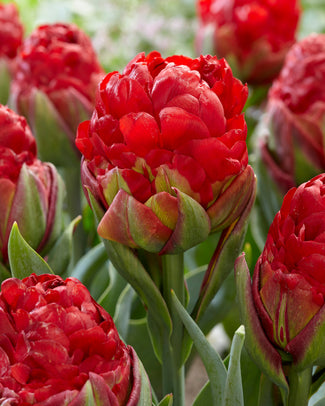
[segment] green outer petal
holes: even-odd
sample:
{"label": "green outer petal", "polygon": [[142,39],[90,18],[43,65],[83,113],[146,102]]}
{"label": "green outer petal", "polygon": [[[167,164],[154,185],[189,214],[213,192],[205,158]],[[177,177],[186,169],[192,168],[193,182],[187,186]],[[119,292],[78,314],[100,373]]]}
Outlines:
{"label": "green outer petal", "polygon": [[38,153],[39,156],[42,161],[50,162],[59,167],[66,167],[79,165],[79,155],[71,140],[74,139],[74,134],[68,134],[72,132],[66,125],[51,101],[44,93],[38,90],[34,89],[30,97],[30,114],[27,118],[37,141]]}
{"label": "green outer petal", "polygon": [[21,169],[16,189],[16,192],[12,203],[12,207],[7,226],[7,239],[8,237],[12,226],[15,221],[18,223],[20,231],[29,245],[30,245],[35,249],[37,249],[43,238],[47,227],[42,198],[46,197],[41,195],[37,184],[39,181],[31,171],[29,171],[28,167],[24,164]]}
{"label": "green outer petal", "polygon": [[210,262],[201,286],[201,290],[199,298],[191,315],[198,321],[212,300],[222,284],[232,270],[234,265],[235,259],[240,253],[244,242],[249,216],[255,200],[256,190],[256,179],[254,175],[251,179],[250,187],[247,191],[249,199],[240,216],[236,221],[223,231],[219,239],[217,247]]}
{"label": "green outer petal", "polygon": [[249,354],[261,370],[264,373],[276,384],[288,392],[288,386],[282,367],[282,360],[280,355],[267,338],[262,327],[254,305],[251,286],[251,280],[249,271],[243,254],[236,260],[235,267],[236,285],[240,311],[241,313],[241,320],[245,327],[246,338],[245,339],[245,345]]}
{"label": "green outer petal", "polygon": [[10,234],[8,246],[8,250],[9,262],[11,270],[12,276],[17,278],[22,279],[29,276],[33,273],[38,275],[43,274],[53,274],[53,272],[43,258],[33,250],[23,238],[18,229],[17,223],[14,223]]}
{"label": "green outer petal", "polygon": [[206,212],[200,204],[189,196],[175,188],[172,189],[176,194],[178,201],[178,217],[175,229],[167,243],[159,254],[177,254],[183,252],[205,240],[208,236],[211,229],[210,220]]}
{"label": "green outer petal", "polygon": [[[161,294],[142,264],[131,249],[121,244],[112,241],[104,240],[104,244],[106,248],[109,259],[120,274],[135,290],[143,301],[153,322],[154,320],[161,337],[166,330],[169,336],[172,329],[171,320],[166,303]],[[99,222],[104,214],[103,210],[96,201],[88,189],[89,200],[97,222]],[[156,354],[159,360],[161,358],[161,349],[156,349]]]}
{"label": "green outer petal", "polygon": [[293,356],[294,366],[298,371],[316,365],[324,367],[325,365],[325,350],[324,346],[325,328],[325,304],[322,307],[301,332],[288,343],[285,349],[288,352]]}

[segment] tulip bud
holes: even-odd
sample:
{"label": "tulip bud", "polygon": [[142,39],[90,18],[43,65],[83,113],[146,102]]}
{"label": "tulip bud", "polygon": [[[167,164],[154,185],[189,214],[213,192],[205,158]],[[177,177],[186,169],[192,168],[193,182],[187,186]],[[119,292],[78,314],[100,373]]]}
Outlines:
{"label": "tulip bud", "polygon": [[38,275],[32,274],[22,280],[10,278],[2,283],[0,295],[0,362],[0,397],[5,403],[27,405],[68,405],[72,406],[89,405],[105,406],[109,405],[120,406],[151,406],[151,398],[148,381],[141,364],[133,348],[124,344],[120,338],[110,315],[92,299],[86,287],[74,278],[62,279],[58,276],[47,274]]}
{"label": "tulip bud", "polygon": [[76,25],[58,23],[50,25],[42,25],[35,29],[30,36],[26,38],[17,57],[17,68],[13,82],[10,102],[13,109],[26,117],[37,140],[40,158],[60,166],[70,166],[79,156],[74,144],[75,134],[79,123],[90,117],[94,103],[96,86],[103,72],[89,38]]}
{"label": "tulip bud", "polygon": [[0,213],[0,260],[3,264],[7,264],[8,258],[7,248],[9,235],[14,222],[18,223],[21,232],[28,243],[40,253],[46,253],[62,232],[63,183],[55,168],[52,164],[40,162],[36,157],[36,145],[35,140],[24,118],[18,115],[6,107],[0,105]]}
{"label": "tulip bud", "polygon": [[264,122],[259,132],[261,148],[261,157],[273,179],[279,187],[283,194],[288,191],[290,187],[299,185],[325,170],[325,84],[324,80],[325,70],[325,34],[312,34],[294,45],[287,55],[281,74],[270,89]]}
{"label": "tulip bud", "polygon": [[269,231],[265,247],[255,266],[252,287],[250,285],[250,278],[241,259],[237,260],[236,271],[238,288],[242,312],[248,334],[248,349],[267,374],[271,375],[276,369],[280,377],[281,356],[287,362],[292,362],[297,371],[316,365],[324,366],[325,353],[323,342],[325,327],[325,308],[324,304],[325,290],[324,268],[325,260],[325,174],[321,174],[308,182],[290,190],[285,196],[281,209],[276,215]]}
{"label": "tulip bud", "polygon": [[194,59],[183,56],[174,56],[164,59],[156,51],[146,56],[140,53],[126,67],[123,73],[111,72],[100,82],[95,110],[90,121],[83,122],[78,129],[76,143],[83,156],[81,177],[83,184],[106,212],[99,225],[98,232],[105,239],[116,241],[134,248],[142,248],[151,252],[166,254],[182,252],[206,239],[209,233],[227,227],[243,209],[248,199],[245,186],[253,181],[248,161],[246,142],[247,129],[242,110],[247,97],[247,87],[234,77],[226,61],[210,56],[204,56]]}
{"label": "tulip bud", "polygon": [[216,0],[198,0],[197,5],[201,24],[197,36],[198,47],[201,53],[202,42],[209,28],[213,28],[213,47],[218,57],[226,57],[234,72],[242,81],[255,84],[271,83],[280,70],[287,52],[295,40],[295,36],[300,15],[300,9],[298,0],[267,1],[261,0],[251,0],[247,1],[237,0],[230,1]]}
{"label": "tulip bud", "polygon": [[7,4],[0,4],[0,104],[6,104],[8,100],[10,83],[12,75],[14,74],[15,63],[15,59],[18,49],[21,45],[23,38],[23,26],[19,18],[18,11],[14,3],[9,3]]}

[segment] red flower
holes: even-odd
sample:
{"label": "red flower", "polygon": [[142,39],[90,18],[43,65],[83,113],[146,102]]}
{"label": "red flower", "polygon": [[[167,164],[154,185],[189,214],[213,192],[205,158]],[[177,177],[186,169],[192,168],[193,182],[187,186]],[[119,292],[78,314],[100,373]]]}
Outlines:
{"label": "red flower", "polygon": [[24,237],[35,250],[42,252],[49,248],[61,233],[61,226],[62,196],[63,184],[54,166],[40,161],[36,157],[36,142],[25,119],[4,106],[0,105],[0,260],[4,263],[8,261],[7,248],[8,240],[12,225],[16,221]]}
{"label": "red flower", "polygon": [[34,274],[22,280],[11,278],[2,283],[0,295],[0,396],[2,400],[11,400],[12,404],[25,406],[35,404],[40,405],[81,405],[91,398],[99,405],[118,405],[137,406],[141,389],[141,378],[139,372],[139,361],[133,349],[124,345],[120,338],[110,315],[93,300],[85,286],[73,277],[63,280],[58,276],[45,274],[38,276]]}
{"label": "red flower", "polygon": [[215,51],[219,57],[226,57],[235,72],[242,80],[250,83],[271,82],[280,70],[285,56],[290,47],[295,41],[295,36],[300,13],[299,0],[251,0],[247,1],[239,0],[198,0],[198,13],[202,22],[202,26],[198,34],[198,41],[203,34],[204,26],[211,24],[214,28],[214,43]]}
{"label": "red flower", "polygon": [[278,78],[272,86],[269,92],[265,121],[264,134],[262,134],[262,158],[274,179],[285,193],[290,187],[298,185],[325,170],[325,131],[324,127],[325,113],[325,34],[312,34],[293,46],[287,55],[283,68]]}
{"label": "red flower", "polygon": [[133,247],[141,246],[149,251],[158,252],[165,246],[165,252],[173,251],[180,244],[181,236],[172,235],[179,221],[186,221],[181,217],[180,198],[190,198],[200,204],[204,224],[209,221],[207,234],[234,220],[230,214],[235,206],[242,208],[234,192],[226,204],[221,204],[223,194],[240,178],[244,185],[251,172],[247,169],[246,124],[241,112],[247,97],[247,88],[234,78],[226,61],[209,56],[193,59],[182,56],[174,56],[164,59],[156,51],[146,56],[140,53],[127,65],[123,73],[111,72],[100,82],[96,106],[92,118],[79,126],[76,143],[84,157],[82,165],[82,181],[106,211],[98,230],[103,237],[121,242]]}
{"label": "red flower", "polygon": [[324,366],[324,348],[323,344],[325,327],[325,272],[325,174],[321,174],[296,188],[292,188],[284,198],[282,206],[271,224],[264,249],[255,266],[252,287],[249,272],[243,258],[239,258],[235,267],[239,300],[247,334],[248,350],[264,372],[271,374],[271,380],[280,379],[281,358],[287,362],[291,360],[298,371],[314,365]]}
{"label": "red flower", "polygon": [[[95,91],[99,79],[103,76],[103,72],[88,36],[76,26],[72,24],[57,23],[50,25],[42,25],[35,29],[30,36],[26,38],[17,57],[17,70],[13,81],[10,101],[15,110],[26,117],[37,139],[42,159],[56,161],[47,157],[55,153],[62,156],[62,151],[46,151],[49,136],[59,139],[58,131],[65,133],[73,146],[78,124],[90,116],[92,111],[95,98]],[[55,145],[51,145],[50,149],[55,149]]]}
{"label": "red flower", "polygon": [[5,57],[12,59],[16,57],[18,48],[20,47],[23,39],[23,26],[19,18],[18,12],[16,6],[12,2],[7,4],[0,4],[0,58]]}

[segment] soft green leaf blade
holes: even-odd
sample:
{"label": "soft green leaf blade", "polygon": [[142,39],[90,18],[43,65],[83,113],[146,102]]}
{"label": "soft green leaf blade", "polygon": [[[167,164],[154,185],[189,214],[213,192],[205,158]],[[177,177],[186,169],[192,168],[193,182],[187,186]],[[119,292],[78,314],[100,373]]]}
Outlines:
{"label": "soft green leaf blade", "polygon": [[193,406],[204,406],[211,405],[213,404],[213,400],[212,398],[210,381],[208,381],[203,387],[194,401],[192,405]]}
{"label": "soft green leaf blade", "polygon": [[1,263],[0,264],[0,283],[6,279],[11,277],[12,276],[9,270]]}
{"label": "soft green leaf blade", "polygon": [[38,275],[43,274],[53,274],[53,272],[49,266],[39,254],[29,246],[20,233],[18,227],[17,223],[14,223],[9,237],[8,248],[9,263],[10,265],[12,276],[17,278],[22,279],[29,276],[30,274],[34,273]]}
{"label": "soft green leaf blade", "polygon": [[172,296],[173,303],[188,332],[192,339],[206,369],[210,381],[212,397],[213,401],[212,405],[216,406],[222,404],[224,396],[224,393],[227,375],[226,369],[219,355],[210,344],[200,329],[178,300],[173,291]]}
{"label": "soft green leaf blade", "polygon": [[245,337],[245,331],[244,326],[240,326],[236,331],[234,335],[230,352],[230,357],[227,378],[225,390],[224,402],[224,406],[244,406],[243,389],[242,385],[241,370],[240,357],[241,359],[241,352],[243,345]]}
{"label": "soft green leaf blade", "polygon": [[118,299],[116,305],[114,317],[114,322],[116,327],[120,334],[123,338],[127,337],[131,312],[132,304],[135,294],[135,293],[131,286],[128,283],[124,289]]}
{"label": "soft green leaf blade", "polygon": [[173,395],[171,394],[166,395],[160,402],[159,402],[157,406],[172,406],[173,404]]}
{"label": "soft green leaf blade", "polygon": [[72,253],[72,239],[74,230],[81,220],[81,215],[72,220],[71,222],[58,239],[47,255],[48,258],[47,261],[49,265],[53,270],[55,274],[61,275],[66,271],[70,261]]}

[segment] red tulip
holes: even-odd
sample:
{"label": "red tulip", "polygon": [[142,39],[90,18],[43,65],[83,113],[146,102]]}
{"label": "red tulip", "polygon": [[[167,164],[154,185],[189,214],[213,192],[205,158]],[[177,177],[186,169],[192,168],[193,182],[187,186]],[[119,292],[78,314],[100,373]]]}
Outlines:
{"label": "red tulip", "polygon": [[[123,73],[111,72],[100,82],[95,111],[90,120],[79,125],[76,143],[83,156],[82,169],[82,182],[106,212],[99,225],[98,232],[102,237],[122,243],[134,248],[140,247],[152,252],[170,253],[184,250],[204,240],[211,231],[224,228],[235,220],[245,205],[253,176],[251,168],[247,167],[246,124],[242,112],[247,96],[247,88],[234,78],[227,63],[212,56],[204,56],[194,59],[183,56],[174,56],[164,59],[155,51],[146,56],[140,53],[127,65]],[[191,233],[193,240],[189,241],[189,232],[183,231],[196,216],[200,219]]]}
{"label": "red tulip", "polygon": [[325,131],[324,127],[325,113],[325,34],[312,34],[294,45],[287,55],[283,68],[279,76],[270,89],[265,117],[265,124],[261,132],[261,148],[262,158],[274,180],[284,193],[291,187],[302,183],[325,170]]}
{"label": "red tulip", "polygon": [[[56,23],[56,24],[39,26],[25,40],[17,57],[17,70],[13,81],[10,101],[13,108],[18,112],[26,117],[37,139],[41,159],[50,161],[60,165],[65,162],[68,166],[70,157],[68,149],[74,147],[75,134],[79,123],[90,117],[93,108],[95,97],[95,91],[99,79],[103,76],[103,72],[89,38],[83,31],[73,24]],[[63,145],[66,153],[62,154]]]}
{"label": "red tulip", "polygon": [[287,52],[294,42],[300,13],[299,0],[278,0],[274,1],[264,0],[251,0],[247,1],[239,0],[197,0],[198,12],[201,22],[201,26],[198,33],[198,43],[202,41],[202,37],[207,26],[211,26],[213,30],[213,44],[216,54],[227,59],[236,75],[242,80],[252,84],[269,83],[276,77],[280,70]]}
{"label": "red tulip", "polygon": [[139,360],[132,347],[126,346],[120,339],[112,319],[108,313],[93,300],[86,287],[74,278],[62,279],[58,276],[46,274],[38,276],[33,274],[22,280],[11,278],[2,283],[0,295],[0,397],[5,403],[24,406],[36,404],[40,406],[71,405],[123,406],[152,405],[149,398],[146,404],[141,397],[142,379]]}
{"label": "red tulip", "polygon": [[11,76],[13,75],[15,64],[15,59],[18,49],[21,45],[23,38],[23,26],[19,18],[18,11],[14,3],[10,3],[6,4],[0,4],[0,103],[5,104],[8,99]]}
{"label": "red tulip", "polygon": [[17,222],[21,232],[29,244],[39,252],[45,252],[54,242],[62,232],[62,212],[63,184],[53,164],[44,163],[36,158],[36,142],[24,118],[18,115],[6,107],[0,105],[0,261],[6,264],[8,259],[7,247],[9,236],[13,223]]}
{"label": "red tulip", "polygon": [[[270,228],[264,249],[256,264],[251,288],[249,273],[242,259],[237,260],[236,270],[241,307],[246,323],[248,337],[248,347],[254,359],[260,357],[259,362],[268,371],[281,369],[281,356],[288,362],[292,361],[296,369],[300,370],[315,365],[324,365],[324,350],[323,341],[325,326],[325,307],[324,303],[325,291],[324,267],[325,261],[325,174],[322,174],[296,188],[292,188],[285,196],[281,209],[276,215]],[[265,367],[269,362],[272,367]]]}

